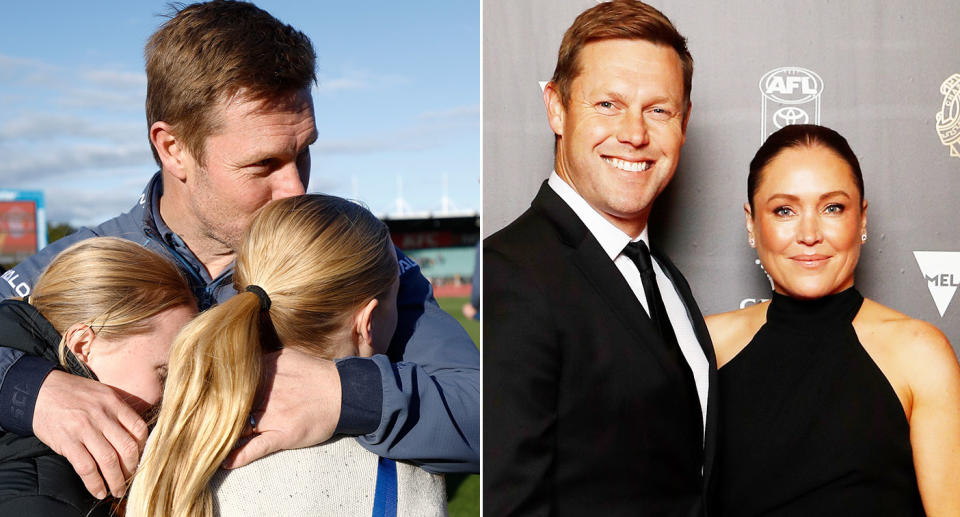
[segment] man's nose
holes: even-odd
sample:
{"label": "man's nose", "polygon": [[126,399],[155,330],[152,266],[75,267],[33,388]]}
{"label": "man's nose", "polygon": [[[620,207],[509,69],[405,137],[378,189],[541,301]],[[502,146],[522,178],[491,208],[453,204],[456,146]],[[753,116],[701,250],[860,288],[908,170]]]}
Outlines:
{"label": "man's nose", "polygon": [[643,113],[626,112],[622,118],[618,131],[617,137],[620,142],[629,144],[635,147],[639,147],[649,144],[647,128]]}
{"label": "man's nose", "polygon": [[281,199],[305,194],[306,190],[306,186],[309,176],[309,164],[305,167],[294,163],[290,163],[272,174],[273,183],[272,188],[273,192],[272,199]]}

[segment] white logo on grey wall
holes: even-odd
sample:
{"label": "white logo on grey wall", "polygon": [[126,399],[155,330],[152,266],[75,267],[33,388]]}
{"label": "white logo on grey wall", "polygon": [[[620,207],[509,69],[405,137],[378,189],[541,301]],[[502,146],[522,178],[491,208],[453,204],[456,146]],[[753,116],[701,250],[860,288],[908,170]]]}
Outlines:
{"label": "white logo on grey wall", "polygon": [[761,126],[761,142],[765,141],[770,134],[787,125],[812,123],[820,125],[820,97],[823,90],[823,82],[819,75],[810,70],[799,67],[781,67],[769,71],[761,77],[759,84],[762,95]]}
{"label": "white logo on grey wall", "polygon": [[942,318],[953,297],[960,282],[960,252],[944,251],[913,251],[914,255],[923,276],[927,283],[927,287]]}
{"label": "white logo on grey wall", "polygon": [[946,146],[950,146],[950,156],[960,157],[960,74],[953,74],[940,85],[940,92],[944,97],[940,111],[936,115],[936,126],[941,142]]}

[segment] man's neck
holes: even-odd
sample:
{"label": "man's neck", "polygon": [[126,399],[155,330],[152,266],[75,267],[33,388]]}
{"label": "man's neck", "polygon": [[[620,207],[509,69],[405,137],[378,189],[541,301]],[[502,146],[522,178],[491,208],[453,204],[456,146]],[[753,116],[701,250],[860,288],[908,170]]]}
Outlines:
{"label": "man's neck", "polygon": [[207,271],[211,279],[217,278],[233,261],[235,257],[234,250],[203,232],[201,223],[193,217],[191,208],[181,201],[182,197],[165,189],[159,201],[159,213],[165,224],[177,235],[196,257]]}
{"label": "man's neck", "polygon": [[622,219],[603,211],[598,210],[598,213],[620,230],[635,240],[643,231],[647,225],[647,214],[644,214],[642,218],[638,219]]}

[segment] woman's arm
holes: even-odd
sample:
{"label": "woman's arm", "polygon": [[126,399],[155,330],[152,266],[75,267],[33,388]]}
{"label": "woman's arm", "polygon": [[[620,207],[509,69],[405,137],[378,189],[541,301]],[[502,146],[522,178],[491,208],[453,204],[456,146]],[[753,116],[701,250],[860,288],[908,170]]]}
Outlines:
{"label": "woman's arm", "polygon": [[903,354],[907,362],[908,381],[912,395],[912,411],[910,417],[910,430],[916,473],[924,508],[929,517],[952,516],[960,515],[960,411],[960,368],[954,350],[945,336],[935,326],[916,320],[912,320],[904,325],[905,337],[911,345],[907,354]]}

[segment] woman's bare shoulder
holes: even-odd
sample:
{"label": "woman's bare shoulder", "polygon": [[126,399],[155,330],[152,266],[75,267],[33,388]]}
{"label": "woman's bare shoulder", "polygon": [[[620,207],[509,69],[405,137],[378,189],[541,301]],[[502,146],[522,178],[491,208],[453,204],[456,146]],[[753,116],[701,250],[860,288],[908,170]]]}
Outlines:
{"label": "woman's bare shoulder", "polygon": [[864,329],[873,334],[876,339],[886,345],[897,347],[902,346],[921,347],[933,349],[952,348],[945,335],[935,326],[925,321],[913,318],[896,310],[869,299],[865,299],[863,306],[854,323],[861,322]]}
{"label": "woman's bare shoulder", "polygon": [[940,375],[951,375],[957,363],[956,355],[947,337],[935,326],[925,321],[914,318],[866,298],[863,307],[854,323],[858,328],[858,335],[862,330],[861,341],[868,350],[872,348],[894,360],[901,371],[908,376],[911,385],[922,383],[926,379]]}
{"label": "woman's bare shoulder", "polygon": [[739,353],[749,342],[766,320],[766,312],[769,302],[764,302],[741,309],[707,316],[705,320],[713,342],[717,358],[718,367],[723,366]]}

